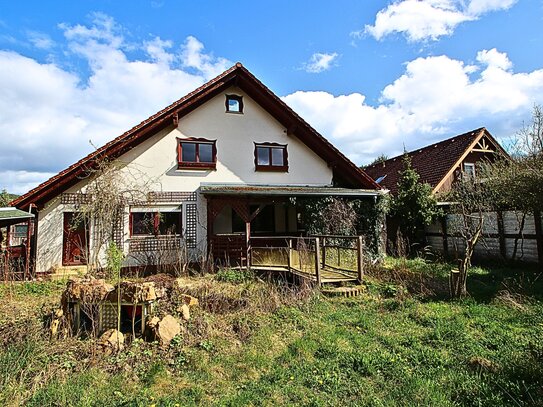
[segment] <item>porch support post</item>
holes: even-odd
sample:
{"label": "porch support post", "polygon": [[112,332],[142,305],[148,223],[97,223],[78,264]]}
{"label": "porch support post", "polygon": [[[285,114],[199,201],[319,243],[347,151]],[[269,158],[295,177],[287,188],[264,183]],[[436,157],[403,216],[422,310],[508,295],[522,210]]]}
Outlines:
{"label": "porch support post", "polygon": [[213,223],[211,207],[212,203],[212,199],[210,197],[206,197],[207,205],[207,214],[206,219],[207,217],[207,248],[208,258],[213,255],[212,241],[213,231]]}
{"label": "porch support post", "polygon": [[321,285],[321,276],[320,255],[320,241],[319,237],[315,237],[315,271],[317,283],[320,288]]}
{"label": "porch support post", "polygon": [[292,260],[292,239],[288,239],[288,249],[287,264],[289,274],[291,272]]}
{"label": "porch support post", "polygon": [[250,258],[251,254],[251,246],[250,242],[251,234],[251,224],[250,222],[246,222],[246,269],[249,270],[250,268],[251,262]]}
{"label": "porch support post", "polygon": [[363,263],[363,243],[362,236],[358,236],[356,241],[357,247],[357,270],[358,282],[362,284],[364,272]]}
{"label": "porch support post", "polygon": [[10,231],[11,225],[8,225],[6,229],[6,235],[5,240],[6,244],[5,257],[5,265],[4,263],[5,269],[5,277],[6,281],[9,277],[8,278],[8,273],[14,270],[10,270]]}
{"label": "porch support post", "polygon": [[326,237],[323,237],[322,240],[322,267],[324,268],[326,264]]}
{"label": "porch support post", "polygon": [[24,279],[30,279],[30,263],[31,241],[31,220],[30,218],[27,222],[27,230],[25,248],[25,270]]}

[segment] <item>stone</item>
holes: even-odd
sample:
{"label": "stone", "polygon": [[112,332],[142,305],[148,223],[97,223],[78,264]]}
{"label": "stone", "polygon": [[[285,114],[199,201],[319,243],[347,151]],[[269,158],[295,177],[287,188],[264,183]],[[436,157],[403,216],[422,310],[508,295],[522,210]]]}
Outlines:
{"label": "stone", "polygon": [[197,306],[199,305],[199,303],[198,299],[194,297],[187,294],[180,294],[180,298],[184,304],[185,304],[190,307]]}
{"label": "stone", "polygon": [[98,342],[104,352],[109,354],[110,353],[118,352],[124,348],[124,335],[120,332],[115,329],[109,329],[102,334]]}
{"label": "stone", "polygon": [[156,332],[156,337],[162,346],[168,346],[173,338],[181,333],[181,327],[179,322],[171,315],[167,315],[156,325],[155,334]]}
{"label": "stone", "polygon": [[60,321],[59,319],[55,319],[51,322],[50,327],[51,338],[57,338],[58,333],[58,329],[60,325]]}
{"label": "stone", "polygon": [[108,294],[114,290],[114,287],[110,284],[106,283],[104,279],[79,279],[75,278],[69,280],[65,291],[65,295],[68,300],[72,302],[76,302],[78,301],[90,303],[102,301]]}
{"label": "stone", "polygon": [[160,322],[160,318],[159,318],[156,316],[153,317],[147,321],[147,325],[151,328],[156,328],[157,324]]}
{"label": "stone", "polygon": [[190,310],[188,305],[187,304],[183,304],[181,307],[181,313],[184,320],[186,321],[190,320]]}

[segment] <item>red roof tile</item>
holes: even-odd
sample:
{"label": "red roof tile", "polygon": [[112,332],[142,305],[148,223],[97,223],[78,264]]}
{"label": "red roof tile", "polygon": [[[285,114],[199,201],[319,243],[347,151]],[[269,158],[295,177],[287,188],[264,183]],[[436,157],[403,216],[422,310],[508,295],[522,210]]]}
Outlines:
{"label": "red roof tile", "polygon": [[205,84],[150,117],[82,159],[25,194],[12,201],[10,205],[25,209],[31,204],[43,204],[79,181],[98,159],[105,157],[116,158],[154,134],[159,130],[172,124],[174,116],[182,117],[228,87],[235,85],[245,90],[248,94],[265,108],[303,142],[334,168],[334,175],[355,188],[364,188],[381,189],[372,179],[349,160],[327,140],[314,129],[238,62],[230,68]]}
{"label": "red roof tile", "polygon": [[[435,144],[418,149],[408,153],[412,163],[412,167],[417,171],[420,176],[420,181],[426,182],[435,188],[462,156],[478,136],[485,132],[490,136],[484,127],[469,132],[455,136]],[[403,154],[379,163],[368,166],[364,168],[365,172],[374,179],[385,176],[380,185],[390,190],[391,194],[396,194],[399,176],[399,172],[404,169]]]}

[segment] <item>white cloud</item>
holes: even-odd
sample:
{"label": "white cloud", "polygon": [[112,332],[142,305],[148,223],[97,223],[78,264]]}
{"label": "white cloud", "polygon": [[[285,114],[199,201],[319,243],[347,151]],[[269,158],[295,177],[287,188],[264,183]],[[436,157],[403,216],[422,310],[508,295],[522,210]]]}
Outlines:
{"label": "white cloud", "polygon": [[0,171],[0,178],[4,187],[0,187],[0,191],[8,186],[12,186],[8,189],[10,193],[19,194],[23,194],[27,192],[45,179],[53,176],[56,174],[54,173],[21,171]]}
{"label": "white cloud", "polygon": [[189,68],[193,68],[202,73],[208,78],[212,78],[224,71],[227,66],[231,64],[227,59],[221,57],[216,59],[213,55],[203,53],[204,45],[199,40],[192,36],[188,36],[184,44],[182,53],[183,65]]}
{"label": "white cloud", "polygon": [[513,6],[518,0],[471,0],[468,5],[467,12],[469,14],[477,16],[488,12],[502,10],[506,10]]}
{"label": "white cloud", "polygon": [[304,68],[306,72],[313,73],[319,73],[331,69],[334,65],[338,57],[338,54],[334,52],[335,53],[314,53],[311,57],[308,62],[304,64]]}
{"label": "white cloud", "polygon": [[506,54],[493,50],[478,52],[477,65],[468,65],[461,61],[442,56],[415,59],[406,64],[405,72],[397,79],[383,89],[380,103],[376,106],[367,105],[364,95],[357,93],[335,96],[325,92],[296,92],[282,98],[319,131],[327,137],[358,164],[367,163],[382,152],[391,155],[400,154],[404,146],[410,150],[458,133],[485,126],[497,137],[510,137],[521,126],[522,120],[528,118],[533,104],[543,104],[543,69],[527,73],[516,73],[511,70],[512,65]]}
{"label": "white cloud", "polygon": [[504,70],[508,70],[512,68],[512,64],[508,57],[506,53],[501,53],[495,48],[489,50],[483,50],[478,52],[476,58],[478,62],[485,65],[496,68]]}
{"label": "white cloud", "polygon": [[464,22],[479,19],[483,14],[493,11],[508,9],[515,4],[518,0],[473,0],[469,1],[459,0],[396,0],[377,13],[374,25],[366,25],[363,31],[359,31],[352,33],[355,37],[366,33],[379,40],[388,35],[395,33],[400,33],[406,36],[409,41],[436,40],[440,37],[452,34],[458,25]]}
{"label": "white cloud", "polygon": [[[139,43],[126,43],[123,29],[111,18],[102,14],[95,14],[90,25],[60,25],[67,42],[68,53],[77,55],[89,67],[90,75],[86,81],[71,69],[64,69],[54,63],[42,63],[14,52],[0,51],[0,185],[0,190],[5,187],[11,192],[23,192],[76,161],[93,149],[89,141],[95,146],[101,146],[165,106],[188,93],[231,65],[225,58],[215,58],[203,52],[203,47],[192,47],[199,41],[193,37],[174,51],[174,42],[157,38]],[[139,59],[129,58],[128,50],[140,50],[144,56]],[[182,67],[191,66],[190,72]],[[29,181],[28,174],[34,177]]]}
{"label": "white cloud", "polygon": [[34,31],[28,31],[27,34],[29,41],[37,48],[44,50],[49,50],[55,46],[55,43],[47,34]]}

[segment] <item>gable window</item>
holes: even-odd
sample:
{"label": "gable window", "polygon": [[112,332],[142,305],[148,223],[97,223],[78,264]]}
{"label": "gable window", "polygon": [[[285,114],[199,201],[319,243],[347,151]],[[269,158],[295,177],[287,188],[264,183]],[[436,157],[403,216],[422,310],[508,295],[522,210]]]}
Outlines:
{"label": "gable window", "polygon": [[226,108],[226,112],[231,113],[243,113],[243,103],[242,96],[234,95],[226,95],[226,103],[225,101]]}
{"label": "gable window", "polygon": [[194,138],[182,139],[178,138],[178,169],[216,169],[216,156],[217,152],[216,147],[216,140],[209,140],[201,138]]}
{"label": "gable window", "polygon": [[475,164],[473,163],[464,163],[463,166],[464,173],[467,177],[472,178],[476,177],[475,176]]}
{"label": "gable window", "polygon": [[288,171],[288,160],[287,145],[283,145],[275,143],[255,143],[255,167],[257,171],[271,171],[284,172]]}
{"label": "gable window", "polygon": [[182,235],[181,211],[162,212],[144,212],[134,211],[130,213],[130,236],[170,235]]}

